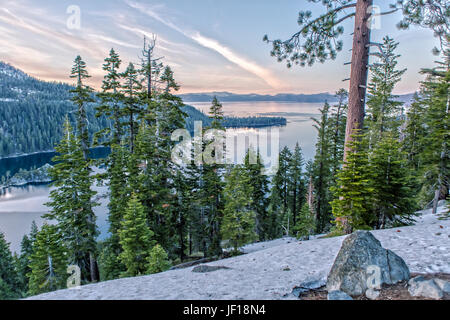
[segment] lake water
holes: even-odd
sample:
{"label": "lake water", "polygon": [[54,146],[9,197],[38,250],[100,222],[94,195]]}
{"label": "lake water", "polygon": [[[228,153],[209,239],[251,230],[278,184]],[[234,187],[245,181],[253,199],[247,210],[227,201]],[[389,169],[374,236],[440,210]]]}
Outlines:
{"label": "lake water", "polygon": [[[319,103],[263,102],[225,102],[223,106],[224,114],[228,116],[244,117],[249,116],[279,116],[287,118],[287,126],[273,128],[279,131],[279,144],[280,148],[287,146],[292,150],[298,141],[307,160],[313,157],[317,134],[312,126],[313,121],[309,118],[313,117],[317,118],[321,113],[317,110],[323,105]],[[14,187],[6,189],[0,192],[0,231],[5,234],[7,241],[11,243],[11,248],[14,252],[19,250],[22,237],[29,232],[32,221],[36,222],[40,227],[45,221],[40,217],[49,210],[45,205],[48,200],[49,193],[51,189],[48,185],[30,185],[23,187]],[[14,173],[21,168],[28,169],[41,166],[50,161],[54,154],[50,153],[41,153],[16,158],[0,159],[0,176],[7,171]],[[107,192],[107,188],[103,186],[95,186],[94,188],[100,196],[100,206],[95,208],[97,219],[97,224],[101,233],[100,238],[104,238],[107,234],[107,200],[105,196]],[[256,129],[246,128],[228,129],[232,134],[243,135],[251,133],[264,137],[271,128],[260,128]],[[207,114],[211,103],[194,103],[188,103]],[[105,150],[97,150],[96,157],[104,154]]]}

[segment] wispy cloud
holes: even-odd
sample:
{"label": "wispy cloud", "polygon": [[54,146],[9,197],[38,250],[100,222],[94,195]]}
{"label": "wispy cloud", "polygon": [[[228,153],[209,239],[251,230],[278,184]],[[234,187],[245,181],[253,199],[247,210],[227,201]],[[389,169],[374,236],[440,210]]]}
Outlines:
{"label": "wispy cloud", "polygon": [[169,20],[163,17],[157,10],[162,8],[161,6],[155,7],[144,6],[144,5],[128,0],[124,1],[131,7],[145,14],[172,29],[182,34],[204,47],[212,50],[218,53],[229,61],[233,63],[263,80],[272,88],[277,89],[284,87],[284,83],[273,74],[270,70],[265,68],[235,52],[230,48],[222,44],[217,40],[203,36],[197,31],[193,31],[182,29]]}
{"label": "wispy cloud", "polygon": [[202,36],[198,31],[195,35],[191,36],[192,39],[201,45],[205,47],[213,50],[217,52],[231,62],[232,62],[239,66],[243,69],[259,77],[272,87],[275,88],[279,88],[283,87],[283,82],[274,76],[270,70],[266,69],[234,52],[229,48],[221,44],[217,41],[213,39]]}
{"label": "wispy cloud", "polygon": [[126,42],[116,39],[102,35],[98,34],[89,34],[89,37],[92,38],[97,39],[103,42],[113,43],[114,44],[125,47],[137,49],[140,48],[140,47],[136,45],[130,44]]}

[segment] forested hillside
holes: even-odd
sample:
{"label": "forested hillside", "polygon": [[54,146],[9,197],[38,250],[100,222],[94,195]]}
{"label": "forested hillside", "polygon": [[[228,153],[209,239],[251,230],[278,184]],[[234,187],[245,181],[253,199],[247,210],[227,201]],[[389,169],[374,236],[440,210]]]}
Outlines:
{"label": "forested hillside", "polygon": [[[62,125],[67,114],[72,121],[75,109],[70,99],[70,86],[62,83],[40,81],[7,64],[0,62],[0,157],[17,154],[28,153],[53,149],[54,145],[61,139]],[[108,125],[105,118],[96,118],[93,106],[89,105],[87,109],[88,120],[90,124],[89,128],[91,133],[99,130]]]}

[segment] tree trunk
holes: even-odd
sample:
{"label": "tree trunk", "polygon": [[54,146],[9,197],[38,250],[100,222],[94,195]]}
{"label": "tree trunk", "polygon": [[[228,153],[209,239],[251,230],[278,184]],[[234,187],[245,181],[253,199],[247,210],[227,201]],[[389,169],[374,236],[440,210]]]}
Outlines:
{"label": "tree trunk", "polygon": [[355,129],[361,129],[363,126],[365,101],[368,72],[368,66],[370,35],[369,19],[371,14],[370,9],[374,0],[358,0],[356,6],[355,24],[353,40],[349,97],[348,114],[346,126],[344,161],[346,160],[349,149],[348,143],[352,140],[352,135]]}
{"label": "tree trunk", "polygon": [[[357,0],[353,40],[351,68],[350,83],[348,105],[348,110],[346,128],[344,156],[344,166],[347,159],[347,155],[351,150],[349,144],[352,140],[355,129],[362,129],[365,112],[365,102],[368,73],[368,67],[370,47],[370,32],[369,19],[371,15],[370,8],[373,4],[373,0]],[[353,231],[347,217],[342,217],[341,220],[345,233],[348,234]]]}
{"label": "tree trunk", "polygon": [[98,275],[97,264],[94,256],[92,252],[89,252],[89,258],[90,274],[91,282],[98,282]]}
{"label": "tree trunk", "polygon": [[297,203],[297,182],[295,182],[294,186],[293,203],[293,224],[295,227],[296,223],[297,209],[296,207]]}

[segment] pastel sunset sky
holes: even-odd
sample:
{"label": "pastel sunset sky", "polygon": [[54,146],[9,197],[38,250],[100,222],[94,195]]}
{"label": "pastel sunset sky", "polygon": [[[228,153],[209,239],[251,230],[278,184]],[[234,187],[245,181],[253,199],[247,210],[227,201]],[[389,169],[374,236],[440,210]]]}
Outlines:
{"label": "pastel sunset sky", "polygon": [[[349,86],[341,80],[349,76],[350,67],[343,64],[350,60],[351,34],[353,30],[353,19],[345,22],[344,48],[336,60],[308,67],[294,67],[289,69],[270,55],[271,46],[262,41],[265,34],[274,39],[285,39],[298,30],[297,17],[300,10],[311,9],[316,15],[324,11],[322,5],[299,0],[128,0],[0,0],[0,60],[7,62],[40,79],[72,83],[68,76],[75,56],[80,54],[88,65],[88,70],[92,76],[91,84],[98,89],[104,74],[101,67],[112,46],[120,54],[125,68],[129,61],[139,63],[144,36],[157,35],[157,55],[173,68],[182,93],[193,92],[226,91],[237,93],[257,93],[261,94],[334,92],[339,88]],[[423,76],[418,74],[421,68],[432,66],[436,58],[430,51],[439,43],[429,30],[413,27],[406,31],[398,30],[395,25],[401,18],[400,12],[389,16],[380,17],[380,29],[373,30],[372,39],[378,43],[386,34],[400,42],[398,53],[402,55],[399,61],[399,67],[409,69],[395,91],[399,94],[412,92],[418,89]],[[80,8],[80,29],[68,29],[67,22],[71,15],[67,8],[74,5]],[[374,0],[374,4],[380,3],[385,10],[389,1]]]}

